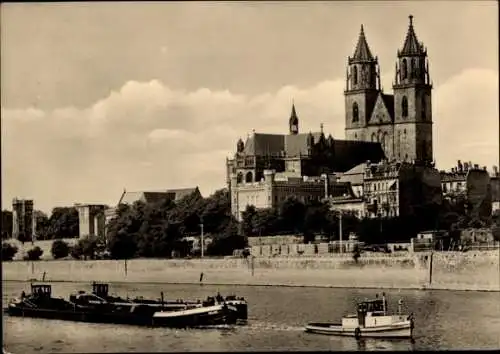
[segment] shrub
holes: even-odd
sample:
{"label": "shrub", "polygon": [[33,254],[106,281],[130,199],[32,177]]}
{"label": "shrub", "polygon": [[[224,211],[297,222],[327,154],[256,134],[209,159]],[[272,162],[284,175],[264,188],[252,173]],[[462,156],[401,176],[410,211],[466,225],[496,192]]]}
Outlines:
{"label": "shrub", "polygon": [[40,260],[40,259],[44,252],[43,251],[39,246],[35,246],[34,248],[30,249],[27,253],[27,257],[24,257],[28,260],[34,261],[36,260]]}
{"label": "shrub", "polygon": [[69,246],[65,241],[61,240],[56,240],[52,243],[51,252],[51,253],[54,259],[59,259],[68,256],[70,250]]}
{"label": "shrub", "polygon": [[12,261],[12,260],[17,252],[18,250],[19,249],[15,246],[10,244],[10,243],[5,242],[3,243],[2,244],[2,260],[5,261]]}
{"label": "shrub", "polygon": [[79,260],[81,259],[83,255],[83,251],[81,243],[77,242],[74,246],[70,248],[70,255],[75,259]]}

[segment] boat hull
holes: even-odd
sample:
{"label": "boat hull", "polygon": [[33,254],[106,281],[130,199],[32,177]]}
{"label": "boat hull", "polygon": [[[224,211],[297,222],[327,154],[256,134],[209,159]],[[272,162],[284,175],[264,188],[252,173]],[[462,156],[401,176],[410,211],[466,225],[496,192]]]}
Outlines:
{"label": "boat hull", "polygon": [[396,323],[391,325],[367,327],[345,328],[339,323],[310,323],[305,327],[305,331],[309,333],[338,336],[360,337],[373,338],[413,338],[413,325],[411,321],[404,321],[406,322]]}
{"label": "boat hull", "polygon": [[[184,311],[163,311],[139,314],[131,312],[111,312],[93,311],[74,309],[76,310],[58,310],[39,308],[29,308],[17,306],[10,306],[5,310],[9,316],[61,320],[79,322],[117,324],[160,327],[179,327],[179,328],[208,326],[228,324],[234,324],[237,320],[236,309],[230,309],[219,306],[213,309],[207,308],[200,308],[198,313],[191,313]],[[171,314],[171,316],[165,316],[165,314]]]}

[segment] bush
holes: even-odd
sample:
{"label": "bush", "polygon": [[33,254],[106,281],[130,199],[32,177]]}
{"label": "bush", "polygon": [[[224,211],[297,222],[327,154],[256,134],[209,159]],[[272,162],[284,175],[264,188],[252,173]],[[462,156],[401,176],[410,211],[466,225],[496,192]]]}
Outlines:
{"label": "bush", "polygon": [[35,246],[34,248],[30,249],[27,253],[27,257],[24,257],[28,260],[34,261],[36,260],[40,260],[40,259],[44,252],[43,251],[39,246]]}
{"label": "bush", "polygon": [[52,243],[51,252],[51,253],[54,259],[59,259],[68,256],[70,249],[69,245],[64,241],[62,240],[56,240]]}
{"label": "bush", "polygon": [[5,242],[3,243],[2,244],[2,260],[5,261],[12,261],[12,260],[17,252],[18,250],[18,248],[17,247],[10,244],[10,243]]}
{"label": "bush", "polygon": [[74,246],[70,248],[69,252],[72,258],[79,260],[81,259],[83,255],[83,251],[81,243],[77,242]]}

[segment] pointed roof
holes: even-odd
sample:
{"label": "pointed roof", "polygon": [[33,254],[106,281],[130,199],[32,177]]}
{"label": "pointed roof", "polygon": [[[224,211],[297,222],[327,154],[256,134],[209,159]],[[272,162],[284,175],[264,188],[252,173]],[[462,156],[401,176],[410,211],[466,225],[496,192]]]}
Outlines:
{"label": "pointed roof", "polygon": [[423,43],[419,43],[413,26],[413,17],[411,14],[409,17],[409,26],[403,47],[403,49],[398,53],[400,57],[401,56],[414,55],[425,54]]}
{"label": "pointed roof", "polygon": [[294,102],[292,105],[292,109],[290,118],[290,122],[298,122],[298,118],[295,107]]}
{"label": "pointed roof", "polygon": [[375,59],[374,58],[370,50],[365,36],[364,31],[363,25],[361,25],[361,28],[358,40],[353,57],[349,59],[351,59],[351,61],[360,61],[364,62],[368,61],[372,61]]}

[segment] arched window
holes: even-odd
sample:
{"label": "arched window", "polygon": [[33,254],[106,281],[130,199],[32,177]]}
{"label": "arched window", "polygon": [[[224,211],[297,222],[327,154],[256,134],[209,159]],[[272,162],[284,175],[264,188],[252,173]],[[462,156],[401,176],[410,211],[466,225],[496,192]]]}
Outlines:
{"label": "arched window", "polygon": [[417,71],[415,60],[414,58],[411,59],[410,74],[411,78],[415,78],[416,76],[416,69]]}
{"label": "arched window", "polygon": [[358,137],[356,132],[354,136],[354,137],[356,141]]}
{"label": "arched window", "polygon": [[373,132],[371,137],[371,141],[374,142],[376,142],[377,138],[376,139],[376,134],[377,133]]}
{"label": "arched window", "polygon": [[246,184],[247,183],[249,183],[253,182],[253,176],[252,172],[247,172],[245,179]]}
{"label": "arched window", "polygon": [[358,81],[358,71],[356,66],[354,66],[353,69],[353,84],[356,85],[357,85]]}
{"label": "arched window", "polygon": [[359,120],[359,113],[358,104],[355,102],[354,101],[352,108],[352,113],[353,117],[352,120],[354,122],[358,122]]}
{"label": "arched window", "polygon": [[384,131],[382,139],[382,144],[385,152],[387,153],[388,150],[390,145],[389,142],[388,133]]}
{"label": "arched window", "polygon": [[401,75],[401,77],[404,81],[407,77],[407,60],[405,59],[402,60]]}
{"label": "arched window", "polygon": [[408,118],[408,104],[407,97],[405,96],[403,96],[401,105],[402,113],[402,117],[406,118],[407,116]]}
{"label": "arched window", "polygon": [[426,118],[426,97],[424,96],[422,97],[421,108],[421,114],[422,120],[426,120],[427,116]]}
{"label": "arched window", "polygon": [[243,181],[243,175],[241,172],[237,174],[237,183],[242,183]]}
{"label": "arched window", "polygon": [[264,177],[263,173],[264,172],[260,171],[256,173],[256,177],[255,180],[256,182],[260,182]]}

